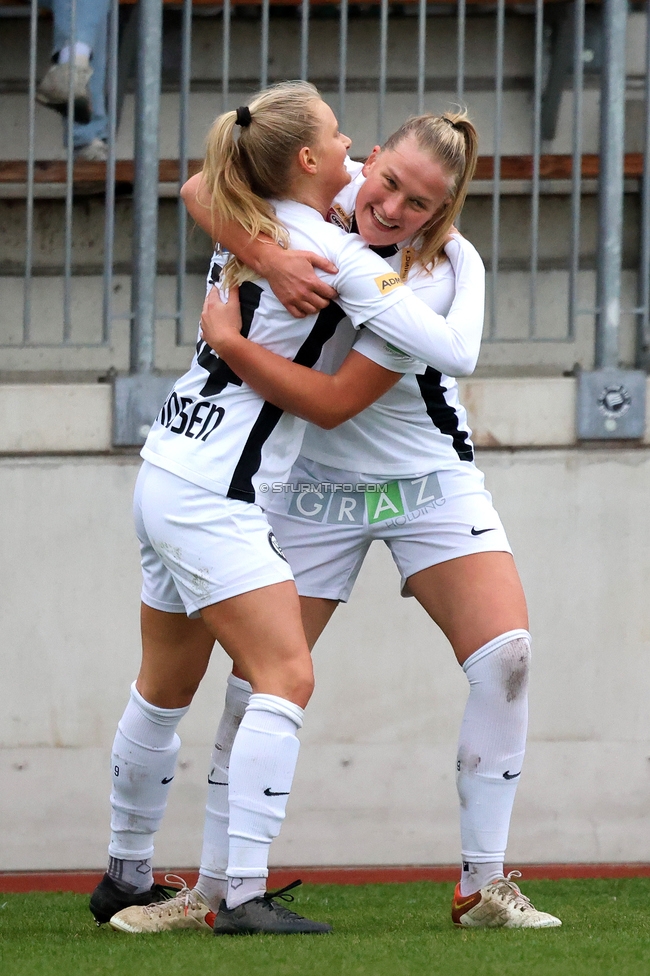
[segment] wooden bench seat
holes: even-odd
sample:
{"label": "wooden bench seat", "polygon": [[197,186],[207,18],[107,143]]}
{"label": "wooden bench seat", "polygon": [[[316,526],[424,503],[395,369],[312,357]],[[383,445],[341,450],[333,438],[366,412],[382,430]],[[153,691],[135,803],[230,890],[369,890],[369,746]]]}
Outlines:
{"label": "wooden bench seat", "polygon": [[[547,154],[540,157],[540,177],[545,180],[570,180],[572,173],[572,157],[568,155],[555,155]],[[501,179],[505,182],[513,180],[530,180],[533,174],[533,159],[531,155],[501,156]],[[64,184],[66,180],[66,161],[41,161],[35,163],[34,178],[36,183]],[[74,184],[104,184],[106,168],[105,163],[79,162],[74,165]],[[23,160],[0,161],[0,185],[9,183],[23,185],[27,183],[27,163]],[[625,154],[624,176],[629,179],[641,179],[643,172],[643,154],[638,152]],[[159,182],[164,183],[176,183],[179,179],[179,160],[168,159],[159,161]],[[115,179],[117,183],[132,184],[134,180],[134,164],[132,160],[119,160],[116,164]],[[597,154],[583,154],[582,159],[582,177],[586,179],[597,179],[599,172],[599,158]],[[494,175],[494,158],[490,156],[480,156],[478,162],[475,180],[492,180]],[[190,175],[200,171],[202,164],[200,159],[189,160],[188,170]]]}

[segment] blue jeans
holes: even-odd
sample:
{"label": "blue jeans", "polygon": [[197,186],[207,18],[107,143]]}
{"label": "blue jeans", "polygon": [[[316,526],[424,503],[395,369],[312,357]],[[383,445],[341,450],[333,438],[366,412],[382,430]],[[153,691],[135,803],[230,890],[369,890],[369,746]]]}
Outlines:
{"label": "blue jeans", "polygon": [[[106,74],[107,20],[111,0],[76,0],[75,39],[71,39],[71,0],[40,0],[39,5],[51,9],[53,13],[53,53],[57,53],[63,48],[77,42],[86,43],[92,50],[91,66],[94,70],[89,83],[89,89],[92,102],[92,114],[91,121],[85,125],[73,123],[73,138],[75,149],[89,144],[95,138],[108,139],[108,120],[106,110],[105,84]],[[67,120],[64,120],[64,144],[67,144]]]}

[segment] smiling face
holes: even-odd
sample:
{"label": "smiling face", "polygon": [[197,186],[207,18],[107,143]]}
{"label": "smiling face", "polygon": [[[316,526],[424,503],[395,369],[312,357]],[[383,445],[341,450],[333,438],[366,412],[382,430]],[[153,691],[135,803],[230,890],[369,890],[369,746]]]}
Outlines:
{"label": "smiling face", "polygon": [[366,242],[374,246],[393,244],[412,238],[428,223],[450,197],[454,181],[444,167],[420,149],[414,136],[408,135],[395,148],[382,151],[376,146],[364,166],[363,173],[366,179],[358,193],[355,211],[359,233]]}

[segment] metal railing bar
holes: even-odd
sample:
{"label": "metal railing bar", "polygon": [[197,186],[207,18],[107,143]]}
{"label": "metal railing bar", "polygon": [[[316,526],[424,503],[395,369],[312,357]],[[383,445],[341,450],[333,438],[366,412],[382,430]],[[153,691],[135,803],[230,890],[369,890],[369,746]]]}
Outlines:
{"label": "metal railing bar", "polygon": [[266,88],[268,84],[269,46],[269,0],[262,0],[261,13],[260,52],[261,63],[260,66],[260,88]]}
{"label": "metal railing bar", "polygon": [[648,369],[650,345],[650,0],[648,0],[646,12],[646,70],[644,92],[645,116],[644,165],[640,189],[640,253],[638,279],[637,363],[644,368]]}
{"label": "metal railing bar", "polygon": [[457,67],[456,90],[456,97],[461,107],[464,99],[465,73],[465,57],[466,35],[466,0],[458,0],[457,29]]}
{"label": "metal railing bar", "polygon": [[573,105],[572,117],[573,129],[571,189],[571,228],[569,274],[568,319],[568,336],[573,339],[575,335],[576,318],[579,313],[577,309],[577,294],[580,253],[581,225],[582,156],[583,124],[584,62],[583,58],[585,23],[585,0],[574,0]]}
{"label": "metal railing bar", "polygon": [[[179,103],[179,191],[188,178],[188,161],[189,89],[191,69],[192,27],[192,0],[184,0],[182,13],[180,82]],[[177,204],[177,228],[176,307],[175,311],[176,329],[175,340],[177,345],[182,344],[182,331],[185,302],[185,283],[187,252],[187,211],[179,193]]]}
{"label": "metal railing bar", "polygon": [[222,113],[228,111],[229,92],[230,70],[231,17],[231,0],[224,0],[223,7],[222,64]]}
{"label": "metal railing bar", "polygon": [[377,141],[380,146],[383,142],[383,134],[385,113],[386,97],[387,59],[388,15],[388,0],[381,0],[380,13],[380,27],[378,95],[378,110]]}
{"label": "metal railing bar", "polygon": [[543,55],[543,19],[544,15],[543,0],[536,0],[535,15],[533,122],[533,134],[532,159],[533,167],[531,193],[531,231],[529,337],[535,337],[537,329],[537,288],[539,233],[540,199],[541,118]]}
{"label": "metal railing bar", "polygon": [[300,80],[308,80],[309,37],[310,19],[310,0],[302,0],[301,7],[300,57]]}
{"label": "metal railing bar", "polygon": [[38,25],[38,9],[37,0],[31,0],[30,17],[29,72],[28,142],[27,177],[26,222],[25,271],[23,298],[23,344],[29,342],[31,330],[31,311],[33,252],[34,195],[35,140],[36,72]]}
{"label": "metal railing bar", "polygon": [[346,90],[347,86],[347,62],[348,40],[348,0],[341,0],[340,6],[339,23],[339,77],[338,82],[339,106],[338,119],[341,130],[345,131]]}
{"label": "metal railing bar", "polygon": [[503,97],[503,66],[505,23],[505,0],[498,0],[496,21],[495,70],[495,97],[493,197],[491,246],[492,244],[489,302],[490,319],[489,324],[489,335],[495,337],[497,322],[497,313],[500,225],[501,167],[501,140]]}
{"label": "metal railing bar", "polygon": [[627,0],[603,0],[603,62],[601,74],[600,166],[598,207],[597,304],[600,310],[597,318],[595,344],[595,368],[618,366],[618,336],[620,316],[623,203],[625,86],[626,80],[625,72]]}
{"label": "metal railing bar", "polygon": [[[509,0],[494,0],[484,18],[486,31],[495,32],[494,64],[490,78],[474,75],[468,61],[467,6],[471,0],[457,0],[455,25],[448,20],[452,49],[444,78],[433,75],[427,61],[427,45],[436,39],[427,29],[428,0],[414,0],[409,10],[408,51],[402,66],[394,62],[393,0],[378,0],[361,31],[371,65],[360,74],[349,78],[350,0],[341,0],[331,26],[331,52],[338,65],[318,69],[324,77],[312,79],[338,107],[339,122],[344,132],[359,91],[372,100],[377,92],[377,142],[384,141],[396,92],[423,114],[431,97],[474,101],[472,93],[490,91],[494,144],[490,165],[482,159],[477,190],[492,213],[485,258],[489,273],[486,342],[514,345],[543,343],[563,347],[581,337],[581,348],[590,324],[580,317],[597,315],[596,365],[613,365],[620,315],[633,315],[636,329],[637,365],[650,370],[650,0],[643,7],[641,22],[646,21],[645,70],[635,68],[632,96],[645,99],[643,143],[625,157],[625,169],[619,173],[618,149],[622,150],[624,65],[614,66],[614,79],[603,85],[604,105],[617,146],[615,153],[603,127],[598,153],[583,151],[592,104],[588,90],[598,84],[595,73],[585,73],[584,48],[589,39],[586,0],[574,0],[568,11],[573,77],[567,65],[567,89],[572,87],[570,155],[545,155],[543,136],[544,31],[552,15],[544,0],[536,0],[522,15],[532,30],[534,61],[527,77],[514,76],[512,12]],[[130,368],[143,374],[154,369],[153,354],[156,321],[175,322],[175,346],[183,346],[184,316],[200,257],[192,257],[187,237],[187,211],[178,201],[176,249],[168,261],[157,262],[150,231],[156,220],[159,191],[165,197],[192,172],[189,149],[191,92],[212,90],[226,111],[234,92],[251,91],[275,79],[275,20],[271,39],[272,0],[259,0],[260,36],[254,24],[251,73],[247,77],[231,0],[222,0],[222,78],[192,79],[192,0],[178,0],[182,20],[179,84],[178,166],[166,160],[156,179],[147,163],[148,183],[156,186],[155,197],[143,183],[143,156],[153,159],[151,132],[144,150],[136,143],[135,181],[141,198],[134,208],[134,262],[116,260],[121,223],[116,204],[116,179],[128,184],[134,175],[117,157],[117,114],[119,110],[119,0],[111,0],[108,17],[107,68],[108,159],[105,168],[103,254],[95,259],[79,245],[78,183],[94,183],[93,193],[102,189],[104,166],[75,163],[74,130],[74,45],[80,23],[79,0],[70,0],[72,27],[65,162],[38,162],[40,129],[35,101],[38,85],[39,0],[24,5],[25,27],[30,26],[28,87],[29,93],[27,158],[2,170],[5,184],[20,178],[26,202],[22,325],[0,343],[2,349],[106,349],[108,357],[116,321],[133,321],[139,351]],[[623,310],[620,299],[622,233],[617,233],[615,212],[623,192],[638,192],[640,201],[639,252],[625,261],[625,268],[638,272],[634,300]],[[51,187],[42,193],[58,196],[64,242],[55,269],[39,251],[40,182]],[[546,254],[543,245],[548,216],[543,194],[557,191],[570,196],[569,243],[556,258]],[[290,55],[302,78],[307,79],[321,51],[310,48],[311,0],[295,0]],[[62,315],[56,315],[56,342],[39,342],[40,322],[31,320],[42,293],[35,279],[55,273],[61,277]],[[509,91],[522,106],[531,92],[531,148],[523,155],[506,147],[511,131]],[[582,253],[582,194],[593,192],[600,161],[598,254]],[[78,276],[103,275],[92,287],[101,291],[101,319],[80,330],[76,306]],[[509,253],[505,241],[512,226],[507,194],[530,195],[530,239]],[[549,272],[559,272],[568,325],[550,316],[543,299]],[[507,323],[500,298],[511,297],[511,282],[529,296],[528,322]],[[116,281],[132,273],[134,312],[114,312]],[[173,298],[158,315],[153,281],[162,274],[176,288]],[[620,23],[623,0],[604,0],[603,7],[618,10],[613,49],[620,63]],[[584,308],[585,272],[590,286],[595,266],[598,308]],[[5,274],[22,274],[22,256],[5,264]],[[161,4],[161,0],[139,0],[138,10]],[[605,72],[611,72],[614,55],[605,53]],[[145,43],[140,29],[137,42],[141,61]],[[237,79],[231,76],[232,63],[239,65]],[[501,220],[504,224],[504,250],[501,254]]]}
{"label": "metal railing bar", "polygon": [[417,114],[421,116],[424,112],[424,97],[426,73],[426,20],[427,4],[426,0],[419,0],[418,19],[418,63]]}
{"label": "metal railing bar", "polygon": [[135,123],[135,174],[133,204],[133,257],[132,300],[133,320],[131,332],[130,363],[130,374],[151,374],[155,364],[156,276],[157,266],[158,196],[158,150],[162,32],[162,6],[155,0],[139,0],[139,15],[137,81]]}
{"label": "metal railing bar", "polygon": [[107,87],[108,139],[108,154],[106,166],[104,248],[103,294],[102,312],[102,343],[110,342],[111,326],[115,217],[115,178],[117,111],[118,68],[119,14],[118,0],[113,0],[110,7],[108,22],[107,53],[108,83]]}
{"label": "metal railing bar", "polygon": [[67,163],[66,172],[65,221],[64,256],[63,307],[63,345],[68,343],[71,332],[71,285],[72,263],[73,199],[74,140],[74,78],[75,46],[77,37],[76,26],[76,0],[71,0],[71,13],[69,47],[70,51],[70,65],[67,108],[66,143]]}

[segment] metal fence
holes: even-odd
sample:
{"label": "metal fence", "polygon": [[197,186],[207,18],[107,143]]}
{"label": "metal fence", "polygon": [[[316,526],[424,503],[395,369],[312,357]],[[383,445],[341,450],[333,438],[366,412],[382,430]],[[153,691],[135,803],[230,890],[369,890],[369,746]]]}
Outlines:
{"label": "metal fence", "polygon": [[[180,349],[194,340],[196,319],[188,325],[188,282],[200,277],[195,242],[180,200],[173,221],[174,248],[157,236],[161,185],[173,194],[199,162],[201,138],[212,115],[236,105],[254,89],[290,76],[314,80],[338,113],[343,131],[363,130],[360,148],[366,151],[406,115],[465,103],[477,121],[484,148],[462,225],[479,246],[489,270],[486,337],[488,365],[588,361],[586,365],[613,366],[620,362],[619,327],[621,316],[635,319],[634,350],[623,357],[645,368],[649,360],[650,216],[650,36],[647,3],[628,8],[626,0],[515,3],[470,0],[434,5],[418,0],[396,4],[383,0],[357,5],[327,0],[215,4],[142,0],[136,5],[112,0],[107,25],[106,56],[107,162],[76,162],[72,126],[66,130],[64,159],[42,157],[37,124],[48,114],[36,106],[37,86],[50,25],[40,18],[37,0],[28,4],[0,4],[0,15],[30,27],[23,32],[28,131],[23,155],[0,162],[0,194],[24,195],[24,272],[17,272],[15,255],[1,259],[9,277],[22,280],[22,330],[16,330],[17,302],[0,311],[0,344],[16,371],[47,359],[28,356],[56,348],[56,369],[116,369],[143,376],[175,368],[182,358],[161,362],[154,343],[163,323],[174,323],[173,345]],[[103,194],[103,244],[100,267],[91,266],[102,290],[89,296],[81,325],[75,321],[75,290],[88,271],[76,239],[78,202],[94,192]],[[62,199],[59,257],[44,262],[37,215],[46,194]],[[35,310],[34,290],[55,279],[62,282],[61,312],[48,334]],[[124,228],[117,225],[118,191],[132,186],[132,259],[125,258]],[[116,279],[131,278],[129,307],[116,307]],[[130,65],[135,65],[132,147],[127,129]],[[637,111],[626,151],[625,115],[632,101]],[[546,359],[531,350],[542,345],[569,350]],[[165,45],[173,33],[173,72],[165,64]],[[623,205],[626,192],[634,228],[623,227]],[[20,84],[5,78],[7,96],[20,97]],[[73,34],[81,0],[71,0]],[[166,305],[159,292],[173,280]],[[158,161],[161,134],[168,158]],[[634,28],[625,38],[628,17],[634,17]],[[130,353],[125,363],[124,344],[127,331]],[[631,279],[636,279],[636,295],[630,300]],[[553,239],[553,220],[562,225]]]}

